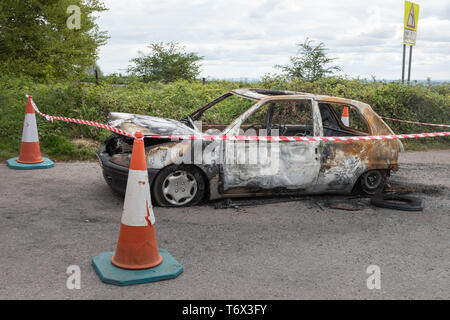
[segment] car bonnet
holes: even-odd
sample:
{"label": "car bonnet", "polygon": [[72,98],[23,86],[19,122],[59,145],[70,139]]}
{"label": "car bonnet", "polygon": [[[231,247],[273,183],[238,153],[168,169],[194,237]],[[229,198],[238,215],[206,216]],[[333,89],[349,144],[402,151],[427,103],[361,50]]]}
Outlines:
{"label": "car bonnet", "polygon": [[143,115],[132,114],[128,113],[112,112],[107,116],[107,124],[111,126],[131,133],[139,131],[146,135],[191,135],[198,134],[200,133],[177,120]]}

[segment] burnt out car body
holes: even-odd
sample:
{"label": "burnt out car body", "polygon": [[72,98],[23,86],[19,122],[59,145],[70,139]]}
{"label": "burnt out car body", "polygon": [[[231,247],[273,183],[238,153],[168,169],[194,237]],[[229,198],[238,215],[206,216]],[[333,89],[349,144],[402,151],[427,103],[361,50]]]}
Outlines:
{"label": "burnt out car body", "polygon": [[[354,100],[299,92],[256,89],[236,89],[219,97],[181,120],[176,120],[140,115],[121,113],[109,113],[108,124],[129,132],[140,131],[144,133],[149,177],[151,182],[152,198],[156,204],[164,206],[179,206],[195,204],[203,200],[214,200],[223,198],[266,195],[311,194],[346,194],[361,191],[371,194],[382,190],[391,171],[398,170],[398,152],[404,151],[400,140],[311,141],[268,141],[264,138],[259,141],[227,140],[175,140],[156,138],[150,136],[174,136],[181,135],[198,136],[203,134],[222,136],[366,136],[393,134],[392,130],[367,104]],[[133,138],[113,134],[102,145],[98,154],[106,182],[113,189],[123,194],[125,191]],[[207,112],[220,112],[220,104],[231,97],[244,100],[242,111],[230,124],[201,123]],[[342,122],[341,115],[344,109],[349,113],[349,122]]]}

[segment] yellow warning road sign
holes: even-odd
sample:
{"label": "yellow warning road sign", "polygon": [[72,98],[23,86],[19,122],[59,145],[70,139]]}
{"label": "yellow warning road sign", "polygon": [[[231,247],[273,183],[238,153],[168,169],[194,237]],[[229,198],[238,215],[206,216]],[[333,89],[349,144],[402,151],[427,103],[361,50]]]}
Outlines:
{"label": "yellow warning road sign", "polygon": [[407,45],[412,45],[412,46],[416,44],[417,29],[419,13],[419,5],[405,0],[404,23],[404,32],[403,43]]}

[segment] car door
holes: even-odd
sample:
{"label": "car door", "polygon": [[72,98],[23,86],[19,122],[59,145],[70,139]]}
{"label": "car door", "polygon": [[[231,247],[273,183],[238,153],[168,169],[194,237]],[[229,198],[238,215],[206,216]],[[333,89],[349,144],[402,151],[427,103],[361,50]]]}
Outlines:
{"label": "car door", "polygon": [[[320,160],[318,154],[318,141],[268,141],[262,139],[258,141],[224,141],[224,161],[222,177],[223,192],[228,193],[239,193],[280,190],[303,192],[307,193],[312,191],[316,182],[320,168]],[[314,100],[302,98],[277,99],[265,101],[255,112],[256,118],[252,113],[226,135],[264,136],[268,135],[273,136],[313,136],[319,132],[316,117],[320,117],[317,104]],[[263,126],[260,124],[263,113],[265,117]]]}
{"label": "car door", "polygon": [[[381,150],[377,150],[376,146],[384,142],[380,141],[321,141],[319,147],[319,153],[322,157],[321,161],[322,165],[316,184],[316,192],[348,193],[352,190],[355,183],[359,176],[367,170],[370,158],[382,159],[381,161],[387,158]],[[368,123],[360,112],[358,108],[349,104],[339,103],[331,101],[318,101],[323,125],[324,136],[362,136],[371,134]],[[347,123],[344,123],[341,119],[344,109],[347,109]]]}

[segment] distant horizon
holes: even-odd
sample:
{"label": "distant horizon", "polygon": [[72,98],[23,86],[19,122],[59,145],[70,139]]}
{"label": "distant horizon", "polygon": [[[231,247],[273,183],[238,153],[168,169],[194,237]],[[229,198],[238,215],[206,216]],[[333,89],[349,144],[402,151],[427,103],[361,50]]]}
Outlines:
{"label": "distant horizon", "polygon": [[[205,77],[199,76],[196,80],[201,80],[205,78],[206,81],[225,81],[236,82],[240,81],[245,82],[245,81],[250,82],[257,82],[261,81],[263,76],[259,77],[231,77],[227,78],[209,77]],[[432,82],[441,83],[450,82],[450,79],[436,80],[430,79],[429,81],[426,79],[411,79],[410,82],[423,82],[428,83],[426,82],[434,83]],[[355,80],[357,79],[362,80],[373,81],[373,78],[351,77],[343,75],[333,75],[339,77],[346,78],[350,80]],[[127,74],[123,74],[119,72],[113,72],[108,74],[104,74],[104,76],[113,76],[114,74],[119,75],[119,74],[124,77],[130,76]],[[381,79],[375,78],[376,81],[387,81],[392,82],[397,81],[401,81],[401,79]],[[404,81],[407,82],[406,78]],[[328,76],[331,77],[333,76]],[[100,67],[101,70],[101,66]]]}

